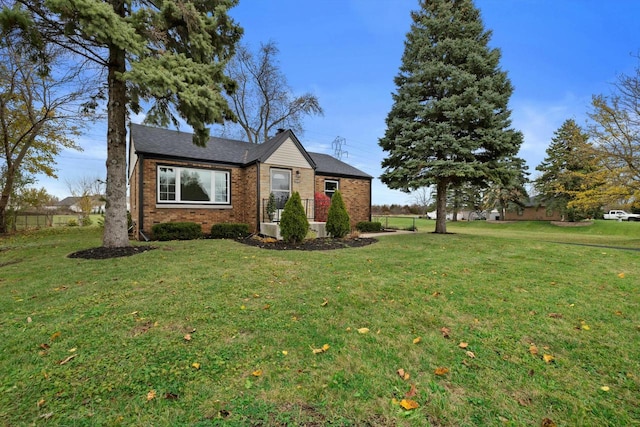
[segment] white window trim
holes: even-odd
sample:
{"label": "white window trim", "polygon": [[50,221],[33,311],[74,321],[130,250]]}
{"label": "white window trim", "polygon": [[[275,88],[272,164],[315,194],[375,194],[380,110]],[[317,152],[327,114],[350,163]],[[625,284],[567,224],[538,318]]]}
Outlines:
{"label": "white window trim", "polygon": [[336,192],[334,191],[339,191],[340,184],[339,180],[329,179],[325,179],[324,182],[324,194],[327,195],[327,183],[332,182],[330,183],[335,183],[336,186],[335,189],[332,194]]}
{"label": "white window trim", "polygon": [[[156,207],[181,207],[185,208],[204,207],[226,208],[231,206],[231,173],[229,170],[201,168],[195,167],[167,165],[157,165],[156,172]],[[195,201],[191,200],[183,201],[179,200],[180,196],[180,183],[181,171],[185,169],[205,171],[211,173],[211,179],[212,201]],[[160,200],[160,168],[172,168],[175,172],[175,190],[176,200]],[[215,180],[216,172],[225,174],[227,182],[226,202],[215,202]]]}
{"label": "white window trim", "polygon": [[292,193],[292,170],[290,169],[274,168],[270,168],[270,175],[269,173],[270,181],[270,192],[284,192],[284,190],[279,190],[281,189],[274,190],[273,185],[273,174],[278,172],[282,172],[283,173],[288,174],[289,178],[289,191],[288,189],[289,197],[287,198],[290,198]]}

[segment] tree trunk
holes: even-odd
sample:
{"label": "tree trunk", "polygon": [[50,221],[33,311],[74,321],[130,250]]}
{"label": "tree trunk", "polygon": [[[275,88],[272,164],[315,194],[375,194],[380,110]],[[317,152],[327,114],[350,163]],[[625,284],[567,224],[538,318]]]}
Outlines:
{"label": "tree trunk", "polygon": [[15,171],[13,166],[7,166],[5,181],[0,198],[0,234],[3,234],[9,232],[7,225],[7,209],[9,202],[10,196],[12,192],[13,188],[14,177]]}
{"label": "tree trunk", "polygon": [[447,181],[443,179],[439,179],[437,182],[436,209],[437,214],[436,223],[435,233],[444,234],[446,233],[446,213],[447,191]]}
{"label": "tree trunk", "polygon": [[112,248],[129,246],[127,221],[126,190],[127,171],[126,164],[126,106],[127,100],[126,83],[118,77],[126,71],[124,50],[111,45],[109,52],[108,83],[108,107],[107,158],[106,200],[103,242],[103,246]]}

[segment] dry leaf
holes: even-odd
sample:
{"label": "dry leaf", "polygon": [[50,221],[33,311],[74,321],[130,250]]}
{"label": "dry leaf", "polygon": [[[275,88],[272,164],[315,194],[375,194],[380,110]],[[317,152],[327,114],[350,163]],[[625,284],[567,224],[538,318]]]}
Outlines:
{"label": "dry leaf", "polygon": [[63,365],[67,363],[71,360],[75,358],[78,355],[74,354],[73,354],[62,360],[58,362],[59,365]]}
{"label": "dry leaf", "polygon": [[581,327],[581,329],[586,330],[590,330],[590,329],[589,325],[585,324],[582,324]]}
{"label": "dry leaf", "polygon": [[434,370],[435,375],[441,376],[446,375],[449,371],[449,369],[445,367],[439,367]]}
{"label": "dry leaf", "polygon": [[168,393],[165,393],[164,398],[168,400],[175,400],[179,398],[180,397],[176,394],[170,392],[166,392]]}
{"label": "dry leaf", "polygon": [[287,354],[288,356],[288,351],[284,350],[283,349],[282,354],[286,356]]}
{"label": "dry leaf", "polygon": [[537,347],[536,346],[532,344],[529,348],[529,352],[533,355],[537,355],[538,353],[539,352]]}
{"label": "dry leaf", "polygon": [[544,418],[541,423],[541,427],[557,427],[556,423],[550,419],[548,418]]}
{"label": "dry leaf", "polygon": [[201,366],[201,364],[197,362],[193,362],[195,363],[191,363],[193,364],[191,365],[194,369],[199,370]]}
{"label": "dry leaf", "polygon": [[191,338],[192,340],[191,334],[187,333],[188,334],[185,334],[183,338],[184,338],[185,341],[191,341]]}
{"label": "dry leaf", "polygon": [[263,310],[267,310],[270,309],[270,304],[266,304],[263,306]]}
{"label": "dry leaf", "polygon": [[44,399],[40,399],[37,403],[37,407],[39,408],[43,406],[45,404],[45,400]]}
{"label": "dry leaf", "polygon": [[437,291],[433,293],[432,296],[434,297],[438,297],[440,294],[441,293]]}
{"label": "dry leaf", "polygon": [[548,317],[559,319],[563,318],[563,315],[559,313],[550,313],[549,312]]}
{"label": "dry leaf", "polygon": [[410,374],[407,372],[402,368],[401,368],[397,370],[397,374],[404,380],[406,381],[407,380],[410,378]]}
{"label": "dry leaf", "polygon": [[400,406],[404,408],[406,410],[411,410],[415,409],[419,407],[419,405],[416,401],[408,399],[402,399],[400,402]]}
{"label": "dry leaf", "polygon": [[56,332],[55,333],[51,335],[50,340],[53,341],[61,336],[61,332],[58,331]]}
{"label": "dry leaf", "polygon": [[357,329],[358,333],[363,334],[365,334],[369,332],[370,330],[368,328],[365,327]]}
{"label": "dry leaf", "polygon": [[554,361],[554,356],[553,356],[549,354],[544,354],[543,356],[543,360],[547,363],[552,363],[550,362]]}
{"label": "dry leaf", "polygon": [[464,342],[460,342],[459,347],[459,348],[466,349],[468,347],[468,343]]}
{"label": "dry leaf", "polygon": [[32,318],[31,317],[27,317],[27,323],[32,323]]}
{"label": "dry leaf", "polygon": [[445,327],[442,327],[440,330],[441,334],[442,332],[443,337],[448,339],[450,336],[449,337],[450,332],[451,332],[449,328]]}
{"label": "dry leaf", "polygon": [[618,274],[618,276],[621,280],[622,279],[625,277],[625,273],[623,272],[622,272]]}
{"label": "dry leaf", "polygon": [[146,398],[148,402],[156,398],[156,391],[154,390],[150,390],[147,394]]}
{"label": "dry leaf", "polygon": [[40,348],[44,350],[46,350],[50,348],[49,344],[43,343],[39,345]]}
{"label": "dry leaf", "polygon": [[470,351],[466,351],[466,355],[471,358],[475,358],[475,354],[474,353]]}
{"label": "dry leaf", "polygon": [[409,398],[414,397],[417,395],[417,389],[414,383],[410,385],[410,389],[405,395],[405,397]]}
{"label": "dry leaf", "polygon": [[417,337],[413,339],[413,344],[417,344],[421,342],[421,337]]}
{"label": "dry leaf", "polygon": [[260,377],[262,374],[262,370],[259,369],[254,371],[253,370],[252,375],[256,377]]}
{"label": "dry leaf", "polygon": [[324,298],[322,303],[321,306],[324,307],[328,305],[328,299]]}
{"label": "dry leaf", "polygon": [[321,348],[315,348],[311,347],[314,354],[318,354],[326,352],[330,347],[328,344],[324,344]]}
{"label": "dry leaf", "polygon": [[602,389],[600,390],[607,392],[611,389],[607,386],[603,386],[599,388]]}

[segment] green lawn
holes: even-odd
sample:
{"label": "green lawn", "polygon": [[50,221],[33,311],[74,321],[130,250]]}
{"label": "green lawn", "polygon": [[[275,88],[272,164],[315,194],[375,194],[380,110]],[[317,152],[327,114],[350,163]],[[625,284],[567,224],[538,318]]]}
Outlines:
{"label": "green lawn", "polygon": [[[368,247],[322,252],[269,251],[228,241],[153,242],[158,249],[126,258],[99,260],[67,259],[69,253],[101,244],[99,228],[56,228],[0,239],[0,425],[217,425],[462,426],[537,426],[547,418],[560,426],[588,425],[623,426],[640,424],[640,252],[588,245],[640,248],[640,224],[597,221],[591,227],[558,227],[542,223],[491,224],[485,221],[448,223],[449,236],[431,234],[435,222],[423,220],[418,233],[386,236]],[[313,352],[327,343],[327,351]],[[399,368],[410,375],[401,379]]]}

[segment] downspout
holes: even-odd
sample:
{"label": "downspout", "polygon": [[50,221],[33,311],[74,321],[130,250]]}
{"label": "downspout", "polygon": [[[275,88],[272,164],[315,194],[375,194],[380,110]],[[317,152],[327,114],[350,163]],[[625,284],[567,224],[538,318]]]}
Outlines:
{"label": "downspout", "polygon": [[372,178],[370,178],[369,183],[370,181],[369,190],[369,222],[373,221],[372,220]]}
{"label": "downspout", "polygon": [[143,209],[144,205],[143,204],[144,197],[143,196],[144,161],[144,155],[139,153],[138,158],[139,170],[138,193],[138,235],[143,237],[146,242],[148,239],[143,233],[144,220]]}
{"label": "downspout", "polygon": [[257,169],[256,190],[257,198],[256,215],[257,213],[256,220],[256,228],[258,234],[260,231],[260,203],[261,199],[260,190],[260,178],[261,176],[260,171],[260,167],[261,163],[258,161],[257,163],[256,161]]}

